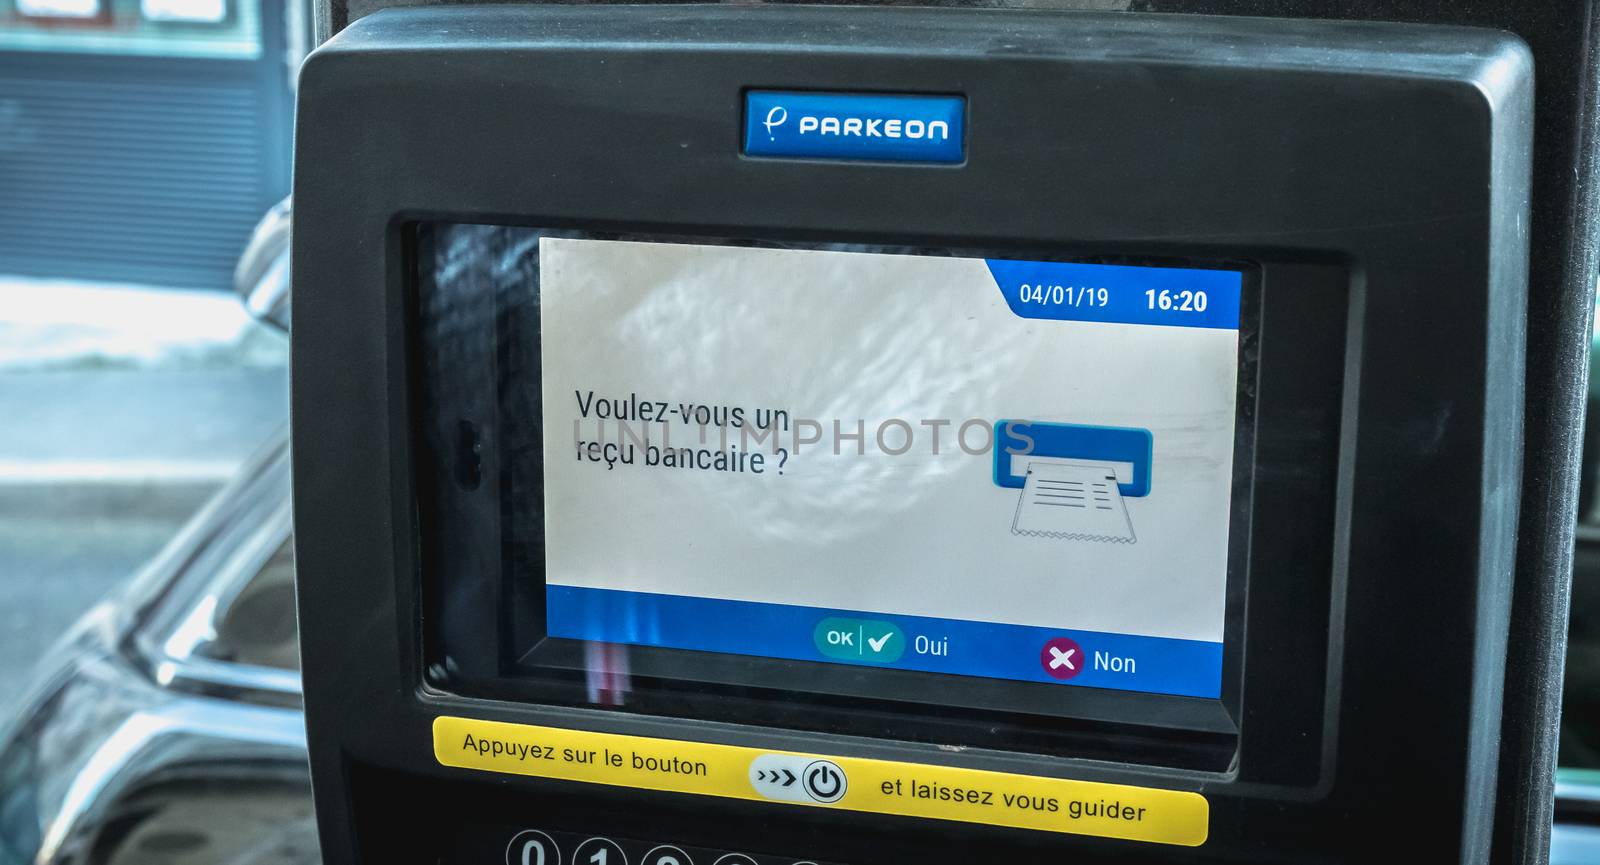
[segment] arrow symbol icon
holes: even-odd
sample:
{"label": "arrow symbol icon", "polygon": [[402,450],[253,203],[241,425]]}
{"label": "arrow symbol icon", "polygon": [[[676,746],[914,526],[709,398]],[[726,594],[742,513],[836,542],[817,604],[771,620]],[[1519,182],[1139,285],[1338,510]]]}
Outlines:
{"label": "arrow symbol icon", "polygon": [[794,772],[786,768],[769,770],[758,769],[756,775],[757,780],[764,783],[770,783],[776,786],[785,787],[793,786],[799,778]]}

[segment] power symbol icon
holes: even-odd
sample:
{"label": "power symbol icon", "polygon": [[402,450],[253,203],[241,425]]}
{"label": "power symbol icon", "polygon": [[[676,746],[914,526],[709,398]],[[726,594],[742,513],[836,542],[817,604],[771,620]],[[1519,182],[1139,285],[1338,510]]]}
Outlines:
{"label": "power symbol icon", "polygon": [[833,803],[842,798],[847,790],[847,779],[842,769],[835,763],[825,760],[817,760],[807,765],[802,775],[806,792],[813,800],[822,803]]}

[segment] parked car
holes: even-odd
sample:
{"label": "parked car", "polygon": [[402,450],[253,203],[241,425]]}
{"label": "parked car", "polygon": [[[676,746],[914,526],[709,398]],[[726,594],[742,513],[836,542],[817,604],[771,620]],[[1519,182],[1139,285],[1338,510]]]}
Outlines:
{"label": "parked car", "polygon": [[[12,716],[0,718],[0,865],[35,863],[302,865],[319,861],[307,769],[295,623],[287,430],[262,430],[267,442],[153,560],[90,610],[44,658],[23,694],[8,695]],[[263,219],[235,273],[246,304],[258,318],[286,329],[288,208],[284,203]]]}

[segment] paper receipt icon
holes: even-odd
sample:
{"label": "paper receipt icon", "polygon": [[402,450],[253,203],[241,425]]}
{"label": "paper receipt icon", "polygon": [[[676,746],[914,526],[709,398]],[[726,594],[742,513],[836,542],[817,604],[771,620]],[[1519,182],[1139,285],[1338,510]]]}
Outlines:
{"label": "paper receipt icon", "polygon": [[1035,460],[1028,463],[1023,490],[1019,498],[1011,532],[1018,535],[1069,540],[1123,543],[1136,543],[1136,535],[1113,469],[1103,465],[1065,463],[1054,460]]}

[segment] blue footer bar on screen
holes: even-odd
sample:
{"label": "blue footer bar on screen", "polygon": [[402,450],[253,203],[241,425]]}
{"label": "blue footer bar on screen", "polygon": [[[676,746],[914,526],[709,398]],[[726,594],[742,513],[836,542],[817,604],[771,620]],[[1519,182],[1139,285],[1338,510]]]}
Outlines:
{"label": "blue footer bar on screen", "polygon": [[730,600],[552,585],[547,587],[548,632],[551,637],[783,659],[837,663],[968,676],[1208,698],[1220,697],[1223,644],[1214,642]]}

